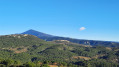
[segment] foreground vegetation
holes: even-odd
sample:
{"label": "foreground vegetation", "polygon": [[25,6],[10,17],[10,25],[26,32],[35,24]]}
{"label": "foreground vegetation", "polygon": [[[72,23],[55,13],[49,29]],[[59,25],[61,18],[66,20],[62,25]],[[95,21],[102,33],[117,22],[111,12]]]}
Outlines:
{"label": "foreground vegetation", "polygon": [[110,48],[111,47],[96,46],[94,47],[89,45],[85,45],[72,43],[66,40],[59,40],[51,41],[47,42],[36,37],[31,35],[26,35],[27,34],[23,35],[12,35],[0,36],[0,67],[35,67],[53,67],[51,66],[58,67],[119,67],[119,49],[118,47],[114,47]]}
{"label": "foreground vegetation", "polygon": [[76,63],[71,63],[61,62],[47,61],[42,62],[38,61],[31,62],[23,63],[19,61],[15,61],[10,59],[6,60],[0,60],[0,67],[119,67],[119,65],[115,63],[110,63],[103,60],[96,60],[84,61],[80,61]]}

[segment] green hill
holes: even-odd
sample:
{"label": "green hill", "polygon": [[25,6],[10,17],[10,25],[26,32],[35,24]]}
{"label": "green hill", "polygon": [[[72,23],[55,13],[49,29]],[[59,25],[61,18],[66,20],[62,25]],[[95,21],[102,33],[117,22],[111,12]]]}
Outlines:
{"label": "green hill", "polygon": [[[6,63],[13,63],[8,66],[16,65],[15,64],[15,62],[21,61],[20,62],[22,63],[18,65],[18,64],[15,66],[19,67],[20,66],[25,67],[30,67],[30,66],[26,66],[31,64],[31,66],[32,67],[46,67],[48,66],[44,64],[48,64],[49,65],[54,64],[58,66],[73,67],[83,66],[81,67],[105,67],[107,66],[114,67],[119,65],[118,63],[119,61],[119,48],[113,47],[114,48],[98,46],[97,47],[87,46],[80,44],[73,43],[69,41],[65,40],[46,41],[43,40],[36,37],[36,36],[24,34],[18,35],[20,34],[15,34],[17,35],[10,35],[0,36],[0,55],[1,61],[0,59],[0,64],[4,66],[5,65],[9,65]],[[40,64],[40,66],[37,66],[37,64]],[[40,62],[40,63],[37,62],[41,61]],[[11,61],[12,59],[13,61]],[[14,61],[14,63],[13,62]]]}

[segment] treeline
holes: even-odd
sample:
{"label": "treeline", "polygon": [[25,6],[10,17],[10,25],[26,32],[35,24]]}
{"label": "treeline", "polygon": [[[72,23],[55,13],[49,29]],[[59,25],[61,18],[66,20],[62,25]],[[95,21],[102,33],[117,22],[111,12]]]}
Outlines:
{"label": "treeline", "polygon": [[81,61],[73,63],[62,62],[48,61],[39,62],[41,61],[35,61],[31,62],[23,63],[20,61],[15,61],[11,59],[7,59],[9,60],[0,60],[0,67],[50,67],[50,65],[54,65],[58,67],[119,67],[119,64],[106,62],[105,60],[98,60],[100,59],[96,60],[97,59],[93,60],[85,61]]}

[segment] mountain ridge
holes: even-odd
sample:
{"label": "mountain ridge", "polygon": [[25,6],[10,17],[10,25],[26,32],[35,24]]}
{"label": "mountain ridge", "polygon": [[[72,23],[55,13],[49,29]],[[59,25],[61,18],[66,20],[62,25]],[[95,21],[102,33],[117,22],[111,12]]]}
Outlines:
{"label": "mountain ridge", "polygon": [[37,36],[37,37],[46,41],[50,41],[59,40],[67,40],[74,43],[82,44],[86,45],[99,46],[113,47],[117,47],[118,46],[119,48],[119,43],[118,42],[106,41],[102,41],[92,40],[78,39],[66,37],[55,36],[47,34],[33,30],[32,29],[25,32],[21,33],[22,34],[27,34]]}

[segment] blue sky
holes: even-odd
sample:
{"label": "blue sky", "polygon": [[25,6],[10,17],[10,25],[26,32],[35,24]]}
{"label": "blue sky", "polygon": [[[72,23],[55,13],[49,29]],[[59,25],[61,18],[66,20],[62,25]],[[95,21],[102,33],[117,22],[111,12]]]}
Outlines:
{"label": "blue sky", "polygon": [[[101,40],[114,41],[119,41],[119,0],[0,0],[0,35],[5,35],[9,34],[20,33],[30,29],[33,29],[42,32],[54,35],[61,36],[76,38],[81,39]],[[81,28],[82,30],[79,29]]]}

